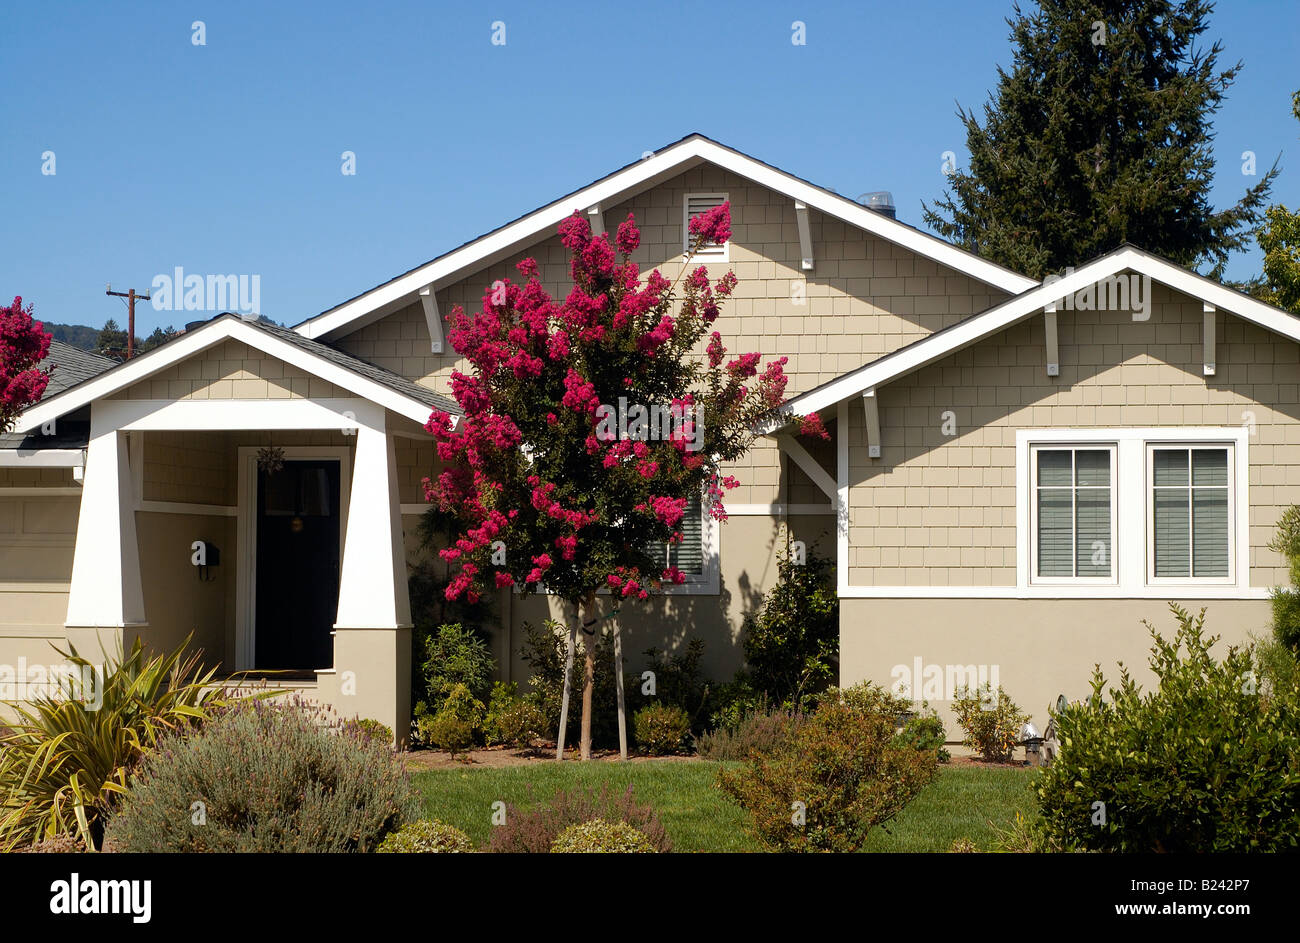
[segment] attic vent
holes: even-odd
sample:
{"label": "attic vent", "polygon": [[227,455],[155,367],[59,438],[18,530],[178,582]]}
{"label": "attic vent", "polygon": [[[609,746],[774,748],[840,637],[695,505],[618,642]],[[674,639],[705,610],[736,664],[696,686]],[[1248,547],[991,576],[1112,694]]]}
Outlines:
{"label": "attic vent", "polygon": [[892,219],[896,219],[896,209],[892,195],[889,191],[872,191],[860,195],[857,200],[861,204]]}
{"label": "attic vent", "polygon": [[[689,252],[691,240],[689,229],[689,220],[693,217],[719,206],[728,200],[727,193],[692,193],[685,195],[683,223],[683,253]],[[728,261],[728,244],[705,243],[694,256],[698,261],[707,259]]]}

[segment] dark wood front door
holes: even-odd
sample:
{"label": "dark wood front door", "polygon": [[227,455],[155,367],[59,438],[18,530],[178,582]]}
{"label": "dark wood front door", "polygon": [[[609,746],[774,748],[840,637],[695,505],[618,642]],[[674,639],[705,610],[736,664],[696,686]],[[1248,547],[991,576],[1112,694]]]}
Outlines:
{"label": "dark wood front door", "polygon": [[340,550],[340,463],[336,460],[286,460],[279,471],[258,473],[256,596],[256,669],[306,671],[332,667],[333,658],[331,633],[337,611]]}

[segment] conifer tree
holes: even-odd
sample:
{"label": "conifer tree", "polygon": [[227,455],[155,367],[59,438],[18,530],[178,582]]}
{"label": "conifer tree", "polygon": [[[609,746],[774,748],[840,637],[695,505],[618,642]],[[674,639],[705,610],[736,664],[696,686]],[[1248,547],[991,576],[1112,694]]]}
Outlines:
{"label": "conifer tree", "polygon": [[973,111],[959,110],[970,153],[969,169],[952,173],[946,197],[923,209],[926,223],[942,236],[989,259],[1036,278],[1109,252],[1127,241],[1191,268],[1206,266],[1218,278],[1231,251],[1245,247],[1257,224],[1277,167],[1268,170],[1233,206],[1217,211],[1209,204],[1214,172],[1211,120],[1243,64],[1219,70],[1222,43],[1202,44],[1213,2],[1207,0],[1037,0],[1037,9],[1026,14],[1018,3],[1010,20],[1013,55],[1010,71],[998,68],[998,87],[984,108],[982,126]]}

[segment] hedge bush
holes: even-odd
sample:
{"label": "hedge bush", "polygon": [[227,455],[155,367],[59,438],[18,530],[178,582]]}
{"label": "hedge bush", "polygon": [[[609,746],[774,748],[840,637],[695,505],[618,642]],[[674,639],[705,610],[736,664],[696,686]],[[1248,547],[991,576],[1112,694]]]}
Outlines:
{"label": "hedge bush", "polygon": [[965,732],[964,744],[972,749],[985,761],[1006,763],[1012,760],[1022,727],[1029,719],[999,686],[995,694],[987,681],[982,687],[974,690],[963,686],[952,706],[959,724]]}
{"label": "hedge bush", "polygon": [[415,817],[421,805],[406,775],[402,757],[354,725],[337,723],[329,713],[301,702],[281,703],[245,699],[232,705],[195,732],[168,738],[141,764],[130,788],[107,826],[106,843],[115,850],[130,852],[364,852],[374,849],[405,820]]}
{"label": "hedge bush", "polygon": [[682,751],[690,731],[691,723],[686,711],[679,707],[666,704],[653,704],[642,708],[634,714],[633,721],[636,743],[647,753],[654,756],[674,754]]}
{"label": "hedge bush", "polygon": [[517,683],[495,682],[483,725],[485,740],[488,745],[505,744],[517,747],[529,747],[532,740],[545,736],[548,726],[544,713],[534,701],[519,695]]}
{"label": "hedge bush", "polygon": [[382,853],[468,853],[474,851],[473,844],[467,835],[459,829],[435,820],[419,820],[405,824],[387,836],[375,851]]}
{"label": "hedge bush", "polygon": [[655,853],[656,850],[642,832],[622,821],[609,822],[597,819],[567,827],[553,842],[550,849],[551,853]]}
{"label": "hedge bush", "polygon": [[1100,668],[1094,672],[1091,698],[1053,714],[1060,737],[1060,753],[1043,773],[1036,790],[1047,839],[1065,847],[1112,852],[1214,852],[1295,851],[1300,849],[1300,713],[1296,687],[1265,693],[1256,675],[1251,648],[1229,647],[1220,662],[1209,654],[1218,637],[1204,636],[1204,609],[1195,618],[1178,605],[1170,604],[1178,626],[1174,639],[1166,640],[1147,622],[1153,641],[1150,666],[1159,683],[1145,695],[1124,668],[1118,685],[1107,692]]}
{"label": "hedge bush", "polygon": [[771,753],[788,742],[799,725],[806,720],[807,715],[787,710],[761,710],[744,716],[732,726],[724,726],[711,733],[703,735],[696,740],[697,753],[701,758],[722,762],[747,760],[758,754]]}
{"label": "hedge bush", "polygon": [[783,743],[770,752],[757,754],[738,770],[721,769],[717,781],[723,792],[753,815],[753,830],[760,841],[772,851],[859,851],[875,827],[891,820],[936,775],[936,755],[899,742],[895,714],[857,709],[837,699],[828,699]]}

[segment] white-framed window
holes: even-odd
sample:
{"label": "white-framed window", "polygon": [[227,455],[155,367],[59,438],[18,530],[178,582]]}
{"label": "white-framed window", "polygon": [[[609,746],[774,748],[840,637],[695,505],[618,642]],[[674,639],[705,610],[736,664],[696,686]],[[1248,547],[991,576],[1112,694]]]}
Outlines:
{"label": "white-framed window", "polygon": [[1229,444],[1151,444],[1147,445],[1148,516],[1148,579],[1152,582],[1233,582],[1233,446]]}
{"label": "white-framed window", "polygon": [[1176,587],[1179,595],[1232,599],[1266,592],[1249,587],[1248,428],[1202,428],[1061,429],[1017,430],[1016,527],[1018,591],[1023,596],[1164,598]]}
{"label": "white-framed window", "polygon": [[682,533],[682,540],[677,543],[666,542],[660,545],[665,567],[676,567],[686,575],[688,582],[703,578],[705,574],[707,551],[705,545],[705,525],[702,498],[698,494],[687,506],[685,513],[677,528]]}
{"label": "white-framed window", "polygon": [[[683,237],[683,254],[690,253],[692,239],[689,230],[689,222],[691,218],[715,208],[728,201],[728,194],[724,192],[712,193],[687,193],[684,198],[682,231]],[[695,261],[729,261],[729,243],[718,244],[706,242],[696,253],[694,257]]]}
{"label": "white-framed window", "polygon": [[1112,444],[1097,443],[1083,446],[1061,445],[1034,445],[1031,450],[1033,499],[1031,509],[1031,529],[1033,582],[1115,582],[1115,541],[1116,519],[1114,476],[1116,447]]}

